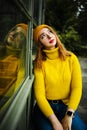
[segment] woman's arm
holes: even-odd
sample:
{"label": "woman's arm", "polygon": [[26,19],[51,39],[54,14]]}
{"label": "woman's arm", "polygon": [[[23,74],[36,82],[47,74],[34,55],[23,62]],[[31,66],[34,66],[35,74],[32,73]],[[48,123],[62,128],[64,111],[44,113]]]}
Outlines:
{"label": "woman's arm", "polygon": [[72,55],[70,58],[72,59],[70,59],[71,63],[71,69],[72,67],[71,72],[72,70],[71,77],[71,81],[70,88],[71,86],[70,93],[69,102],[68,106],[67,111],[64,118],[63,117],[62,123],[64,130],[69,129],[67,130],[71,130],[72,120],[74,112],[77,108],[79,104],[81,98],[82,92],[82,78],[80,64],[77,57],[73,54]]}
{"label": "woman's arm", "polygon": [[67,109],[65,116],[62,121],[62,123],[64,130],[69,129],[67,130],[71,130],[72,120],[72,119],[74,115],[74,110],[70,108],[71,109]]}
{"label": "woman's arm", "polygon": [[82,93],[82,76],[81,72],[82,74],[80,64],[77,57],[73,54],[72,53],[71,62],[71,69],[72,67],[71,72],[72,70],[71,75],[71,80],[70,89],[70,93],[69,102],[68,109],[73,108],[71,109],[76,110],[78,106],[81,99]]}
{"label": "woman's arm", "polygon": [[44,79],[44,75],[43,70],[39,69],[35,69],[34,72],[35,79],[34,82],[34,92],[37,103],[39,107],[43,114],[47,117],[52,114],[54,113],[46,97],[46,93]]}
{"label": "woman's arm", "polygon": [[48,117],[48,118],[50,121],[53,127],[53,130],[63,130],[63,126],[62,125],[57,118],[55,114],[53,114]]}

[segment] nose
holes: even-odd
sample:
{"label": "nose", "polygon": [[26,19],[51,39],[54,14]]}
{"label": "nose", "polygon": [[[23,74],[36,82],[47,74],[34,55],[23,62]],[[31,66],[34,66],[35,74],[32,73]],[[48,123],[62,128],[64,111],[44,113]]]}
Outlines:
{"label": "nose", "polygon": [[52,38],[51,34],[47,34],[47,36],[50,40],[51,36]]}

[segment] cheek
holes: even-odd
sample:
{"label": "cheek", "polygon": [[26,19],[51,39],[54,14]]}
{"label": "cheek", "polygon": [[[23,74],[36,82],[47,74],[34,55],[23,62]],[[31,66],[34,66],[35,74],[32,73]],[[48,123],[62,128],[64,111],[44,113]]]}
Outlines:
{"label": "cheek", "polygon": [[53,34],[53,38],[56,40],[55,34],[54,36]]}
{"label": "cheek", "polygon": [[46,42],[48,41],[44,40],[40,40],[40,41],[42,45],[46,45]]}
{"label": "cheek", "polygon": [[43,45],[45,46],[49,43],[47,41],[43,41],[42,44]]}

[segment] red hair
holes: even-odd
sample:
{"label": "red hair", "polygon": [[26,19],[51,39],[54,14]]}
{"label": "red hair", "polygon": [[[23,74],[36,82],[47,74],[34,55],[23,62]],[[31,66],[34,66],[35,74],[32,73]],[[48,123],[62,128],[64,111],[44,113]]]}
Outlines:
{"label": "red hair", "polygon": [[66,58],[66,56],[70,56],[70,52],[66,50],[66,49],[62,43],[61,42],[55,30],[49,26],[44,24],[37,26],[34,30],[34,40],[36,44],[37,50],[37,52],[35,62],[35,67],[37,68],[41,68],[42,66],[42,62],[47,59],[46,58],[45,52],[43,52],[44,47],[43,46],[40,42],[39,39],[39,33],[41,29],[46,28],[47,28],[52,31],[52,33],[56,36],[57,44],[56,42],[56,47],[60,48],[58,49],[59,57],[62,59],[60,60],[65,60]]}

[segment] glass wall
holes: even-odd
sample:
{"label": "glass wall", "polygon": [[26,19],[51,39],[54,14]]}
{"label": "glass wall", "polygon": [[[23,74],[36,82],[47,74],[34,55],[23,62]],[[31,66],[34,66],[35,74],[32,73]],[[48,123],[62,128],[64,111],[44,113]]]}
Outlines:
{"label": "glass wall", "polygon": [[[21,130],[19,129],[27,130],[29,125],[29,118],[31,109],[32,91],[32,87],[34,78],[33,71],[33,59],[35,55],[35,48],[33,42],[33,28],[37,25],[44,22],[44,6],[45,1],[43,0],[11,0],[13,1],[7,0],[2,0],[4,1],[0,1],[0,36],[0,86],[0,120],[1,124],[0,126],[2,130],[7,130],[5,129],[14,130]],[[24,118],[24,122],[21,121],[22,118]],[[6,127],[8,124],[8,128]],[[16,112],[16,117],[15,115]],[[17,123],[20,122],[19,124]]]}
{"label": "glass wall", "polygon": [[21,85],[25,78],[25,72],[26,66],[25,68],[26,58],[26,48],[27,34],[28,26],[26,17],[22,13],[16,4],[14,4],[14,2],[3,0],[4,1],[0,1],[0,15],[1,19],[0,24],[0,35],[1,33],[0,42],[0,108],[2,111],[4,104],[6,104],[9,100],[14,94],[18,89],[20,85]]}

